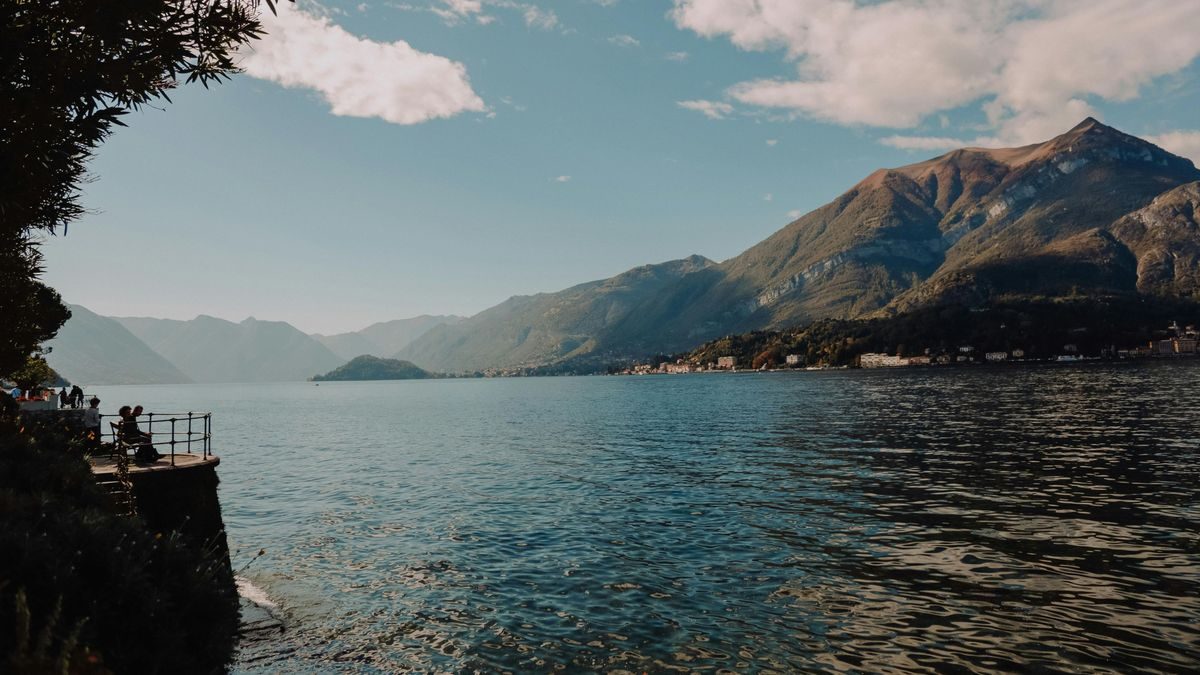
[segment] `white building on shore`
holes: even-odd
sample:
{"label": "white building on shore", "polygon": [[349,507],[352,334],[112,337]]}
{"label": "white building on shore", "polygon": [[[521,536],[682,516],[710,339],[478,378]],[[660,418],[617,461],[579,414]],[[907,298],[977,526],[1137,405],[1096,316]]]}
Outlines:
{"label": "white building on shore", "polygon": [[911,364],[908,358],[880,353],[864,353],[859,358],[859,367],[866,368],[897,367],[907,366]]}

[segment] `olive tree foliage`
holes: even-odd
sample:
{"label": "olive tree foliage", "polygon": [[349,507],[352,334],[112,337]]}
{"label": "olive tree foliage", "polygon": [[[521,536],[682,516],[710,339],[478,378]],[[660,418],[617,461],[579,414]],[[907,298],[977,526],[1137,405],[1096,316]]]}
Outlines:
{"label": "olive tree foliage", "polygon": [[[168,91],[182,82],[198,82],[207,86],[236,72],[236,48],[261,34],[257,0],[0,0],[0,361],[0,377],[17,370],[70,316],[57,293],[40,282],[41,266],[40,241],[46,236],[62,232],[85,211],[79,196],[89,158],[128,112],[159,101],[169,101]],[[273,12],[274,0],[266,0]]]}

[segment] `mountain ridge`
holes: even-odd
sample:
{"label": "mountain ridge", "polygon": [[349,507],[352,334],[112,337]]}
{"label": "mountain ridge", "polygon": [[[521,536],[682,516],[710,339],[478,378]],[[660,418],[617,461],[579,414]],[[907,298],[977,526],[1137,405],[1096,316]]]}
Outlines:
{"label": "mountain ridge", "polygon": [[341,365],[343,361],[322,344],[285,322],[260,320],[250,317],[238,323],[202,314],[191,320],[158,319],[143,317],[112,317],[196,382],[249,382],[302,381],[316,372],[323,372]]}
{"label": "mountain ridge", "polygon": [[454,315],[432,315],[424,314],[414,317],[373,323],[363,329],[331,335],[314,334],[310,336],[323,344],[340,357],[349,360],[360,355],[370,355],[378,357],[391,357],[420,336],[439,325],[460,323],[465,318]]}
{"label": "mountain ridge", "polygon": [[1200,172],[1191,161],[1088,118],[1065,133],[1041,143],[1012,148],[962,148],[901,167],[875,170],[836,198],[794,220],[740,254],[718,263],[698,255],[640,267],[557,291],[510,298],[469,318],[428,316],[379,323],[352,333],[307,336],[287,324],[249,319],[237,324],[201,314],[189,322],[131,317],[116,320],[194,380],[247,377],[300,380],[361,354],[402,359],[439,372],[596,370],[611,362],[685,350],[718,337],[760,329],[779,330],[824,319],[888,317],[946,303],[977,305],[1023,298],[1159,295],[1200,298]]}
{"label": "mountain ridge", "polygon": [[65,378],[72,382],[90,385],[129,384],[170,384],[192,382],[190,378],[115,320],[97,314],[80,305],[68,305],[72,315],[54,338],[46,343],[49,351],[46,357],[48,363]]}
{"label": "mountain ridge", "polygon": [[632,311],[648,296],[680,277],[713,266],[714,262],[697,254],[677,260],[636,267],[610,278],[585,282],[557,292],[512,297],[453,326],[437,326],[395,355],[432,371],[468,371],[540,365],[591,354],[599,348],[598,338]]}
{"label": "mountain ridge", "polygon": [[[543,365],[578,359],[626,358],[682,350],[718,336],[758,329],[776,329],[824,318],[850,318],[893,314],[929,304],[959,299],[985,303],[989,298],[1038,292],[1031,280],[1039,280],[1051,294],[1074,292],[1138,293],[1129,269],[1136,257],[1108,229],[1115,221],[1150,204],[1159,195],[1200,179],[1194,163],[1088,117],[1065,133],[1043,142],[1014,148],[963,148],[902,167],[876,170],[830,202],[794,220],[733,258],[680,274],[645,295],[613,321],[584,332],[571,324],[541,321],[538,331],[571,333],[578,342],[576,350],[542,350],[537,360],[484,342],[499,332],[514,333],[519,327],[489,320],[489,312],[521,302],[514,298],[465,321],[457,333],[428,333],[399,355],[426,367],[446,371]],[[592,301],[576,287],[558,292]]]}

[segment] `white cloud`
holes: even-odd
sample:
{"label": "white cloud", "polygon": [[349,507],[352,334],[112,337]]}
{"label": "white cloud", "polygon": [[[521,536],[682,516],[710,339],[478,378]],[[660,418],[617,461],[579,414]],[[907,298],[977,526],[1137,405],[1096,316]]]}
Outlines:
{"label": "white cloud", "polygon": [[1173,131],[1160,134],[1142,136],[1147,140],[1173,153],[1190,159],[1200,167],[1200,131]]}
{"label": "white cloud", "polygon": [[523,112],[527,110],[527,107],[521,104],[514,101],[511,97],[507,96],[500,97],[500,102],[512,108],[518,112]]}
{"label": "white cloud", "polygon": [[779,142],[778,139],[768,139],[765,141],[767,146],[772,147],[776,146]]}
{"label": "white cloud", "polygon": [[676,0],[672,15],[677,26],[707,37],[723,36],[745,50],[781,50],[797,69],[795,79],[761,79],[734,84],[728,93],[738,101],[759,106],[781,108],[841,124],[912,129],[931,116],[970,104],[981,105],[998,137],[1006,143],[1034,142],[1060,133],[1094,111],[1088,99],[1130,100],[1154,78],[1178,71],[1200,56],[1200,2],[1171,0],[891,0],[860,4],[849,0]]}
{"label": "white cloud", "polygon": [[532,27],[548,30],[555,28],[559,22],[557,15],[551,10],[544,10],[534,5],[518,5],[522,12],[526,25]]}
{"label": "white cloud", "polygon": [[629,35],[622,34],[620,35],[615,35],[608,38],[608,42],[621,47],[635,47],[640,45],[640,42],[635,38]]}
{"label": "white cloud", "polygon": [[560,175],[552,179],[554,182],[561,183],[568,183],[573,178],[569,175]]}
{"label": "white cloud", "polygon": [[460,15],[465,16],[482,12],[482,4],[481,0],[441,0],[441,2],[448,10]]}
{"label": "white cloud", "polygon": [[772,202],[773,200],[773,195],[772,193],[768,193],[764,195],[763,200],[768,202]]}
{"label": "white cloud", "polygon": [[788,211],[786,215],[789,219],[793,220],[797,219],[803,215],[802,211],[798,209]]}
{"label": "white cloud", "polygon": [[[490,23],[491,17],[483,13],[483,5],[481,0],[439,0],[440,5],[429,6],[429,10],[440,17],[447,23],[453,25],[465,19],[473,18],[480,23]],[[409,5],[407,9],[417,9]]]}
{"label": "white cloud", "polygon": [[676,104],[683,108],[700,112],[711,119],[723,119],[733,112],[733,105],[723,102],[703,100],[689,100],[687,101],[680,101]]}
{"label": "white cloud", "polygon": [[956,149],[968,146],[977,147],[999,147],[1003,144],[999,140],[992,137],[981,137],[971,140],[949,137],[892,135],[880,139],[881,143],[898,149],[920,151],[936,151]]}
{"label": "white cloud", "polygon": [[508,10],[518,12],[527,26],[544,30],[550,30],[559,26],[559,18],[553,10],[542,8],[534,4],[509,0],[437,0],[433,5],[415,5],[411,3],[398,3],[391,6],[406,11],[429,11],[440,17],[449,25],[456,25],[470,19],[476,23],[486,25],[494,23],[498,17],[487,12],[489,8]]}
{"label": "white cloud", "polygon": [[664,56],[667,60],[679,63],[684,63],[690,58],[690,54],[685,51],[680,51],[678,52],[670,52]]}
{"label": "white cloud", "polygon": [[396,124],[415,124],[437,118],[446,118],[468,111],[483,112],[488,108],[471,87],[464,65],[441,56],[419,51],[403,41],[383,43],[357,37],[323,17],[298,9],[290,2],[276,4],[277,16],[264,11],[262,19],[267,34],[246,49],[241,65],[248,75],[290,87],[316,90],[329,103],[335,116],[377,117]]}

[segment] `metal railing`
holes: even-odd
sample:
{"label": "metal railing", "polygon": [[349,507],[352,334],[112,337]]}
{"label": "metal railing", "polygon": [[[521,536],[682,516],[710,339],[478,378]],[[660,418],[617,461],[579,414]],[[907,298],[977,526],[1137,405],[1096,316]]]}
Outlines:
{"label": "metal railing", "polygon": [[[200,413],[187,412],[185,413],[146,413],[137,417],[138,427],[141,432],[150,434],[150,443],[157,448],[169,447],[170,465],[175,466],[176,447],[181,445],[187,454],[193,454],[193,445],[197,446],[205,459],[212,457],[211,444],[211,412]],[[119,440],[111,430],[111,422],[121,423],[120,415],[101,415],[101,441],[111,442],[115,445]]]}

